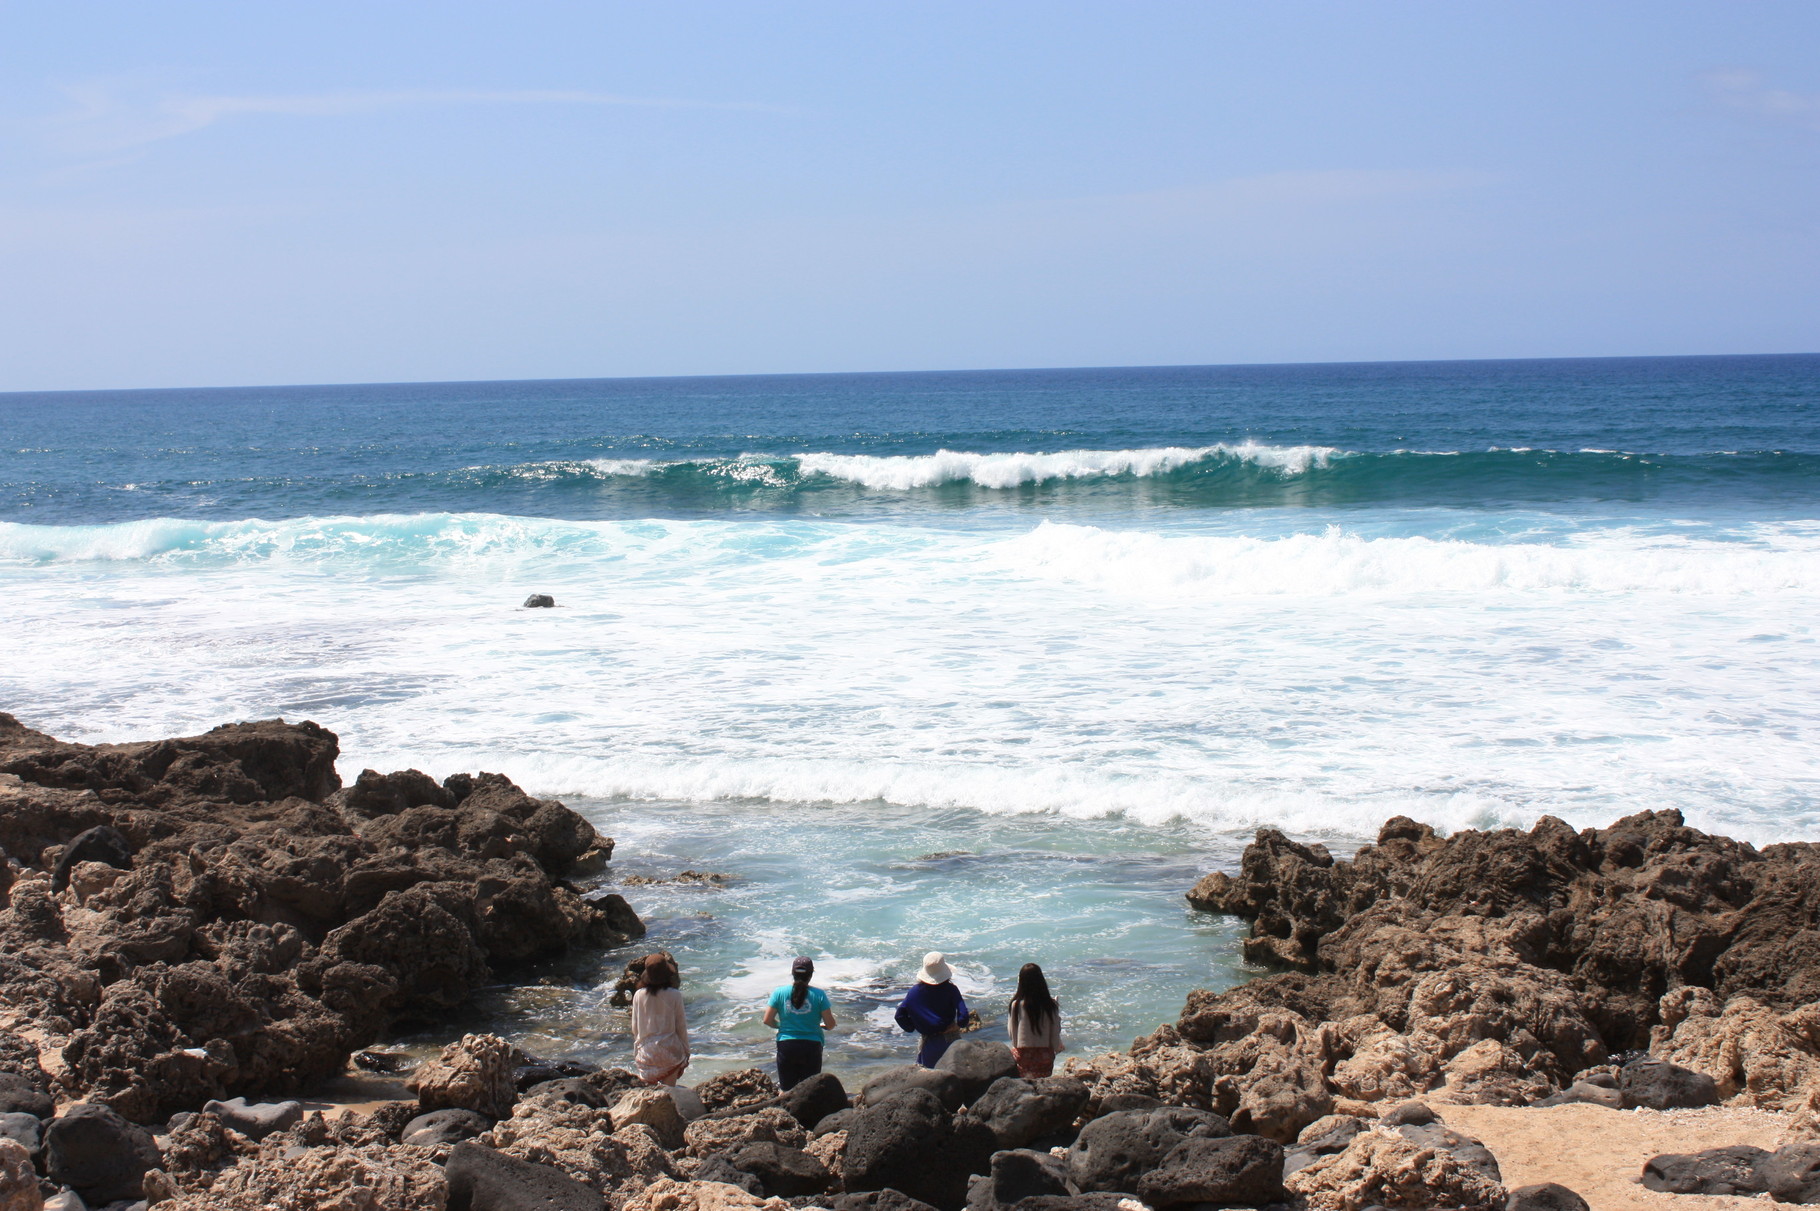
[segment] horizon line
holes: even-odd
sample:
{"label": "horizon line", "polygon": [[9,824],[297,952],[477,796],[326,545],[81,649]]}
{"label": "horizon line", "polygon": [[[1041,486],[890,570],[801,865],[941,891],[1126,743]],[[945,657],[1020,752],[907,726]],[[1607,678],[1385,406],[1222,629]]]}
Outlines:
{"label": "horizon line", "polygon": [[567,376],[515,378],[360,380],[346,381],[119,387],[24,389],[0,390],[0,401],[19,396],[81,395],[221,391],[284,391],[366,387],[416,387],[556,383],[713,381],[778,378],[843,378],[930,375],[1063,373],[1102,371],[1144,371],[1366,366],[1500,364],[1527,362],[1596,362],[1818,357],[1820,350],[1809,351],[1679,354],[1615,354],[1520,357],[1405,358],[1197,363],[1158,363],[1051,366],[986,366],[912,370],[778,371],[705,374]]}

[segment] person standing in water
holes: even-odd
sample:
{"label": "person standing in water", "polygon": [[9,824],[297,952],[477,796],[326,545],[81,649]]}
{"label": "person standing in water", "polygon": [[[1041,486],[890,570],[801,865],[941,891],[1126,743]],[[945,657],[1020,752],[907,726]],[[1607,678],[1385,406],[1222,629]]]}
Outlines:
{"label": "person standing in water", "polygon": [[959,990],[952,982],[952,970],[941,952],[929,952],[924,957],[917,983],[911,987],[896,1012],[896,1021],[904,1030],[921,1034],[922,1042],[916,1062],[924,1068],[933,1068],[960,1032],[969,1012]]}
{"label": "person standing in water", "polygon": [[635,1065],[639,1075],[647,1084],[674,1086],[690,1062],[691,1054],[683,1001],[679,988],[680,978],[676,963],[669,954],[660,952],[646,957],[632,1002],[631,1013]]}
{"label": "person standing in water", "polygon": [[1052,1076],[1056,1053],[1065,1050],[1060,1031],[1058,1003],[1050,993],[1043,971],[1037,963],[1025,963],[1019,972],[1017,989],[1009,1005],[1008,1028],[1013,1055],[1020,1077],[1026,1079]]}
{"label": "person standing in water", "polygon": [[779,1090],[786,1091],[822,1070],[825,1030],[836,1025],[829,998],[823,990],[810,986],[815,966],[809,957],[797,957],[792,964],[792,984],[776,988],[771,995],[763,1019],[764,1026],[777,1028],[776,1063]]}

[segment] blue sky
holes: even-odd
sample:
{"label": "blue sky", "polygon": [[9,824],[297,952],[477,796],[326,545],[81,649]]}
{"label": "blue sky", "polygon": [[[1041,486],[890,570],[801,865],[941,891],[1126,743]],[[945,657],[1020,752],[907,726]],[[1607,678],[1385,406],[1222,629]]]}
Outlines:
{"label": "blue sky", "polygon": [[1800,2],[1231,2],[731,4],[0,2],[0,389],[1041,366],[1813,351],[1820,339],[1820,3]]}

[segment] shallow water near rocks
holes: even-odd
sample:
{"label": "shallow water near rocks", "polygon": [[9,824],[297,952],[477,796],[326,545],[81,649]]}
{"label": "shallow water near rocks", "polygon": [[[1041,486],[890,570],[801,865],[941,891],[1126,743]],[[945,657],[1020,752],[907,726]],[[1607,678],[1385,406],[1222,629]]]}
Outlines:
{"label": "shallow water near rocks", "polygon": [[[626,960],[660,948],[675,954],[681,966],[696,1057],[686,1081],[772,1061],[772,1033],[759,1022],[767,995],[785,982],[794,955],[812,955],[840,1023],[829,1039],[826,1067],[851,1077],[913,1059],[915,1038],[897,1029],[891,1014],[927,949],[946,951],[967,1000],[987,1021],[978,1037],[1004,1040],[1004,1009],[1023,961],[1041,962],[1061,1003],[1069,1053],[1084,1056],[1120,1046],[1177,1017],[1191,988],[1228,986],[1252,975],[1237,959],[1242,923],[1189,908],[1183,894],[1205,871],[1234,864],[1240,842],[1187,824],[1160,827],[1111,818],[1087,820],[904,808],[877,804],[778,809],[747,803],[570,801],[617,842],[616,860],[592,885],[624,893],[648,924],[648,936],[628,948],[554,964],[527,983],[490,989],[450,1028],[398,1041],[423,1051],[466,1030],[492,1029],[532,1054],[630,1066],[628,1015],[608,1002]],[[723,886],[670,882],[622,885],[629,876],[670,878],[687,869],[730,876]]]}

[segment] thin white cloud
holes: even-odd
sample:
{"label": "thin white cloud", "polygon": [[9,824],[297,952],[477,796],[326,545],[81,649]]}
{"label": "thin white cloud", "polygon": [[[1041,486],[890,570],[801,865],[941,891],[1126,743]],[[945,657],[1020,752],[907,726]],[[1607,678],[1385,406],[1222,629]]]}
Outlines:
{"label": "thin white cloud", "polygon": [[199,131],[231,118],[256,116],[341,117],[395,108],[476,105],[544,105],[784,112],[783,107],[753,103],[641,97],[584,90],[413,89],[346,91],[316,94],[235,95],[169,94],[147,98],[108,83],[87,83],[63,88],[75,105],[66,111],[30,124],[59,151],[79,155],[110,154]]}
{"label": "thin white cloud", "polygon": [[1710,94],[1723,105],[1766,119],[1790,123],[1820,131],[1820,94],[1805,94],[1766,86],[1759,73],[1747,70],[1733,69],[1708,73],[1702,80]]}

